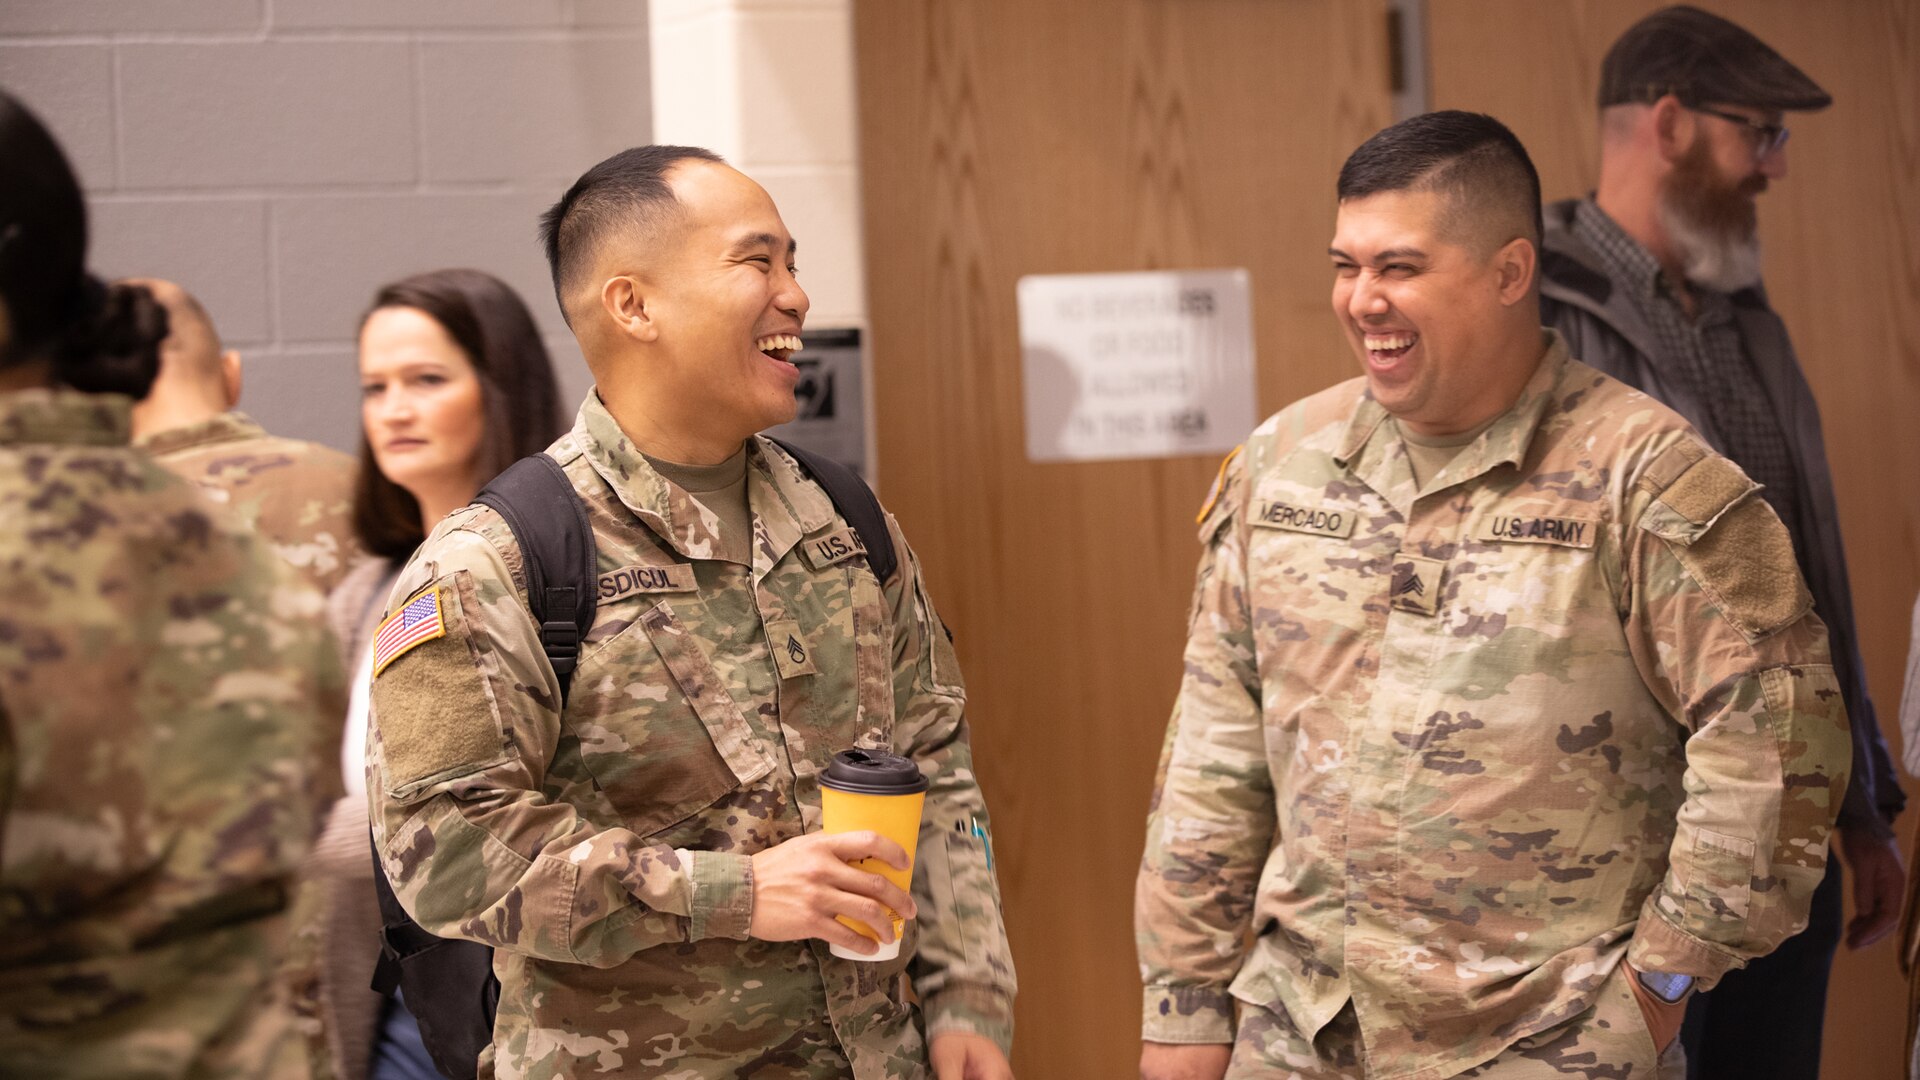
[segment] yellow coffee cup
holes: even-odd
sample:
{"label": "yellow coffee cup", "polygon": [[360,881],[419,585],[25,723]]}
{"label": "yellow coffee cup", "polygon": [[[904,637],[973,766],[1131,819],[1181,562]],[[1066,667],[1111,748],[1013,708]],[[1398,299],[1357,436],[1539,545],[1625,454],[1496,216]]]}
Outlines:
{"label": "yellow coffee cup", "polygon": [[[870,830],[899,843],[908,857],[908,867],[901,870],[876,857],[850,863],[856,868],[881,875],[903,890],[911,889],[912,868],[928,781],[911,760],[885,751],[858,748],[837,752],[821,778],[824,833]],[[880,944],[877,952],[861,954],[832,944],[832,954],[859,962],[897,959],[904,921],[897,913],[892,918],[894,941]],[[864,923],[840,915],[839,921],[879,944],[879,934]]]}

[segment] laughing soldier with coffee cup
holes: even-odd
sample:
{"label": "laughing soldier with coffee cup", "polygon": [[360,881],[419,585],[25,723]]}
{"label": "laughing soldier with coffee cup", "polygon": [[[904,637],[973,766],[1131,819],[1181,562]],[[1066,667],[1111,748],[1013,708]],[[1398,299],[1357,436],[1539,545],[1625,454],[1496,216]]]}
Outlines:
{"label": "laughing soldier with coffee cup", "polygon": [[[369,798],[383,865],[402,903],[428,932],[492,944],[502,989],[493,1047],[501,1076],[704,1076],[972,1080],[1008,1078],[1014,980],[984,833],[985,808],[973,773],[956,658],[902,535],[885,519],[899,569],[880,581],[848,519],[791,454],[755,433],[794,418],[798,338],[809,301],[794,277],[794,243],[766,191],[703,149],[645,146],[590,169],[548,214],[543,225],[559,300],[597,382],[572,431],[549,449],[586,506],[602,571],[596,617],[583,639],[566,706],[526,604],[519,546],[495,510],[473,505],[446,518],[402,574],[389,609],[401,614],[373,684]],[[872,830],[823,833],[822,784],[834,753],[850,748],[904,756],[926,799],[911,890],[849,863],[870,859],[902,869],[915,865],[902,845]],[[890,960],[848,922],[873,927],[882,946],[906,938]]]}

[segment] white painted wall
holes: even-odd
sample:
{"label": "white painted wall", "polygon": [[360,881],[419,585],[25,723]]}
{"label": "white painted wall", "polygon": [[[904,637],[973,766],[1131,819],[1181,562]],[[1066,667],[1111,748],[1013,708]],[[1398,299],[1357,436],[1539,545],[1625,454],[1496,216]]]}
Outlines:
{"label": "white painted wall", "polygon": [[703,146],[716,152],[767,188],[799,245],[800,278],[812,301],[809,328],[864,327],[866,310],[861,233],[851,0],[652,0],[650,7],[653,45],[652,96],[653,131],[657,142]]}
{"label": "white painted wall", "polygon": [[107,276],[146,275],[176,279],[202,298],[228,341],[246,356],[244,407],[277,432],[350,448],[358,427],[352,340],[357,319],[379,284],[412,272],[462,264],[493,272],[520,289],[541,324],[571,401],[591,383],[555,305],[535,235],[536,219],[587,166],[622,148],[651,141],[647,13],[645,0],[0,0],[0,85],[25,100],[60,137],[91,195],[94,268]]}
{"label": "white painted wall", "polygon": [[[657,143],[703,146],[716,152],[768,189],[797,243],[800,280],[811,300],[807,329],[867,329],[859,173],[853,34],[853,0],[651,0],[652,126]],[[871,410],[875,360],[869,343],[863,343],[864,386],[860,418],[867,446],[859,458],[870,481],[878,480]],[[787,435],[805,442],[805,432],[787,430]]]}

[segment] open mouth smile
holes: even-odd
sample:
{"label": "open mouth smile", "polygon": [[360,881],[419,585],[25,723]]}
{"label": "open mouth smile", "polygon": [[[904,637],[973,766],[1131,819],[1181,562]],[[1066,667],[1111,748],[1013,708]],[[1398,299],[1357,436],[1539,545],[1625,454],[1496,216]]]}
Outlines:
{"label": "open mouth smile", "polygon": [[1370,361],[1378,365],[1387,366],[1404,357],[1418,341],[1418,335],[1410,332],[1396,332],[1391,334],[1368,333],[1363,335],[1363,343]]}
{"label": "open mouth smile", "polygon": [[756,341],[755,346],[762,353],[777,361],[788,362],[790,357],[802,349],[802,342],[798,336],[790,334],[774,334],[762,337]]}

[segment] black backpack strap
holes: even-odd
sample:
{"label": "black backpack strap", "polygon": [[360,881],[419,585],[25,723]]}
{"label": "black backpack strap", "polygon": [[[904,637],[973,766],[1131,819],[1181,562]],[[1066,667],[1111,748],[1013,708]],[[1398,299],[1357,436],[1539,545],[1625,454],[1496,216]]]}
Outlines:
{"label": "black backpack strap", "polygon": [[794,458],[826,492],[837,510],[854,530],[866,550],[868,564],[878,579],[885,584],[898,570],[898,563],[884,511],[874,493],[859,474],[843,464],[805,450],[785,440],[767,437]]}
{"label": "black backpack strap", "polygon": [[500,989],[492,967],[493,951],[478,942],[434,937],[412,921],[391,890],[376,847],[373,853],[374,884],[382,918],[379,955],[370,988],[385,996],[401,990],[406,1008],[419,1028],[421,1042],[441,1075],[452,1080],[479,1080],[478,1060],[492,1040]]}
{"label": "black backpack strap", "polygon": [[584,503],[560,464],[543,452],[519,460],[486,485],[473,500],[496,510],[513,532],[522,554],[529,606],[546,653],[559,682],[564,708],[579,655],[580,643],[592,625],[597,601],[597,551]]}
{"label": "black backpack strap", "polygon": [[393,891],[382,866],[377,846],[370,838],[374,871],[373,876],[377,902],[381,916],[380,953],[370,986],[378,993],[389,995],[401,984],[402,962],[443,940],[420,928],[404,910]]}
{"label": "black backpack strap", "polygon": [[[494,508],[510,528],[521,551],[529,607],[559,684],[564,709],[583,639],[592,622],[597,604],[597,553],[585,505],[557,460],[537,453],[515,463],[484,487],[473,501]],[[407,993],[407,1006],[419,1025],[422,1042],[442,1075],[460,1080],[476,1078],[478,1057],[491,1040],[500,987],[492,969],[492,950],[480,943],[435,937],[415,923],[393,893],[375,845],[373,856],[376,895],[381,914],[381,948],[371,987],[384,994],[399,988]]]}

